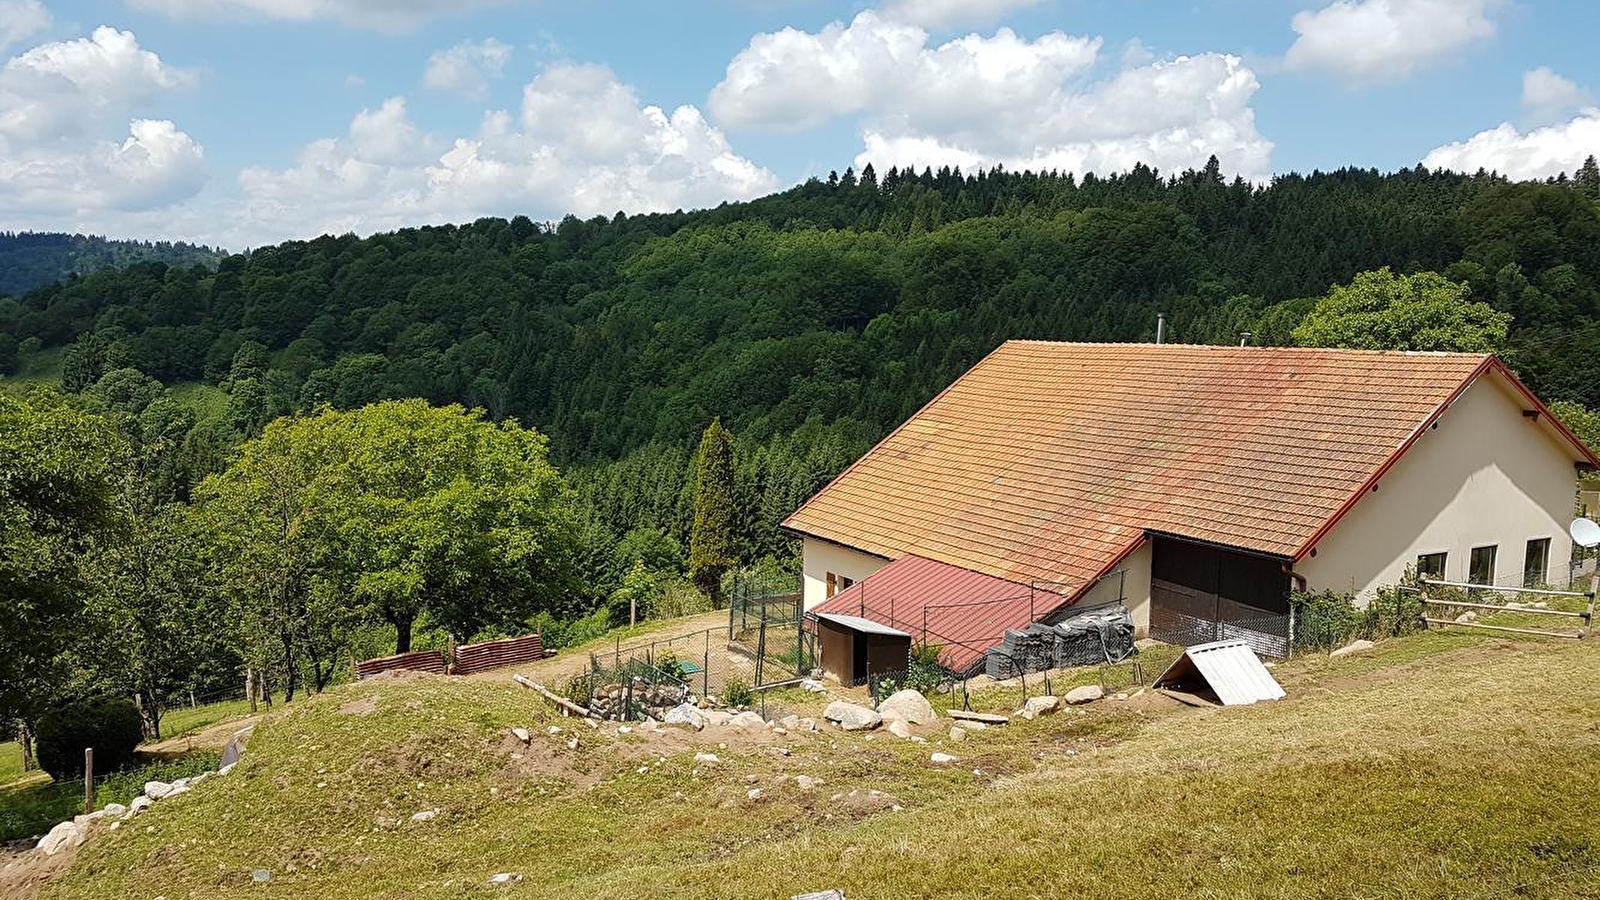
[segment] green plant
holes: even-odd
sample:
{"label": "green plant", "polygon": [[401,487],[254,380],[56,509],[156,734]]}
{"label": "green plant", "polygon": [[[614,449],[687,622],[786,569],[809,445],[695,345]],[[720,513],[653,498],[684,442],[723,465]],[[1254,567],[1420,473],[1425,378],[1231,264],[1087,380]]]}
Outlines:
{"label": "green plant", "polygon": [[661,675],[680,681],[685,679],[685,672],[683,663],[679,661],[672,649],[663,649],[654,655],[654,666]]}
{"label": "green plant", "polygon": [[40,720],[36,737],[37,758],[41,767],[59,781],[80,777],[84,772],[84,748],[93,748],[95,769],[101,772],[117,771],[132,762],[135,750],[143,737],[141,718],[135,706],[127,700],[100,698],[67,705],[46,713]]}
{"label": "green plant", "polygon": [[732,707],[744,707],[749,705],[753,699],[753,693],[748,684],[741,680],[731,679],[724,684],[722,695],[722,699],[725,704]]}

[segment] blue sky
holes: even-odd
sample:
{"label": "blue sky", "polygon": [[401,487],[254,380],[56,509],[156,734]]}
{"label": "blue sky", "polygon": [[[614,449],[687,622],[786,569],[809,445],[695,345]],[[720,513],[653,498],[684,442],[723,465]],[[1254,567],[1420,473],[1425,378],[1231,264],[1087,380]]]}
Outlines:
{"label": "blue sky", "polygon": [[0,0],[0,211],[0,228],[87,230],[116,236],[200,240],[235,249],[279,240],[520,213],[539,219],[702,206],[765,193],[850,164],[983,165],[1109,171],[1143,160],[1166,170],[1200,164],[1215,152],[1226,170],[1250,178],[1351,164],[1389,169],[1418,163],[1538,177],[1569,169],[1600,147],[1599,74],[1586,38],[1600,33],[1600,3],[1493,0],[1224,0],[1186,4],[1136,0],[882,0],[876,4],[777,0],[576,0]]}

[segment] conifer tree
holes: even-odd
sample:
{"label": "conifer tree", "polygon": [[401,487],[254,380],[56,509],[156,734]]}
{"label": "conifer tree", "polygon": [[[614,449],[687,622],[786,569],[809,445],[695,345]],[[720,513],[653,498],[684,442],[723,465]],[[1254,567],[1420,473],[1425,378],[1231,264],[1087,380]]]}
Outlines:
{"label": "conifer tree", "polygon": [[689,561],[691,577],[719,609],[722,603],[721,581],[723,574],[738,563],[736,552],[737,533],[734,488],[734,446],[732,434],[721,425],[720,418],[713,421],[703,434],[696,457],[697,480]]}

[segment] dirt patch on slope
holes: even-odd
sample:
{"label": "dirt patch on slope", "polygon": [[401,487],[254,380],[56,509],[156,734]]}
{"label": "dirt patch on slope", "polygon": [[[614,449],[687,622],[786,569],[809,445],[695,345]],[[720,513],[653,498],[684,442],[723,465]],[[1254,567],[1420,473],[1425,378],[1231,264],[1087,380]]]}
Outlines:
{"label": "dirt patch on slope", "polygon": [[52,879],[69,868],[77,853],[76,848],[65,849],[52,856],[46,856],[35,849],[36,840],[0,842],[0,900],[33,900]]}

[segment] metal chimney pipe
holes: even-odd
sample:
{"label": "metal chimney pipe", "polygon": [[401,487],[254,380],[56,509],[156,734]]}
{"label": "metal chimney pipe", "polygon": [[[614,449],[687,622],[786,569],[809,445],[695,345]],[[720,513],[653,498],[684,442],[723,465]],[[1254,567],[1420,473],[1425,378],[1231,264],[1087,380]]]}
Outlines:
{"label": "metal chimney pipe", "polygon": [[1239,346],[1242,347],[1248,346],[1250,338],[1252,337],[1252,333],[1249,331],[1242,331],[1239,333],[1240,337],[1240,342]]}
{"label": "metal chimney pipe", "polygon": [[1156,344],[1163,344],[1165,340],[1166,320],[1166,314],[1163,312],[1158,312],[1158,316],[1156,336]]}

